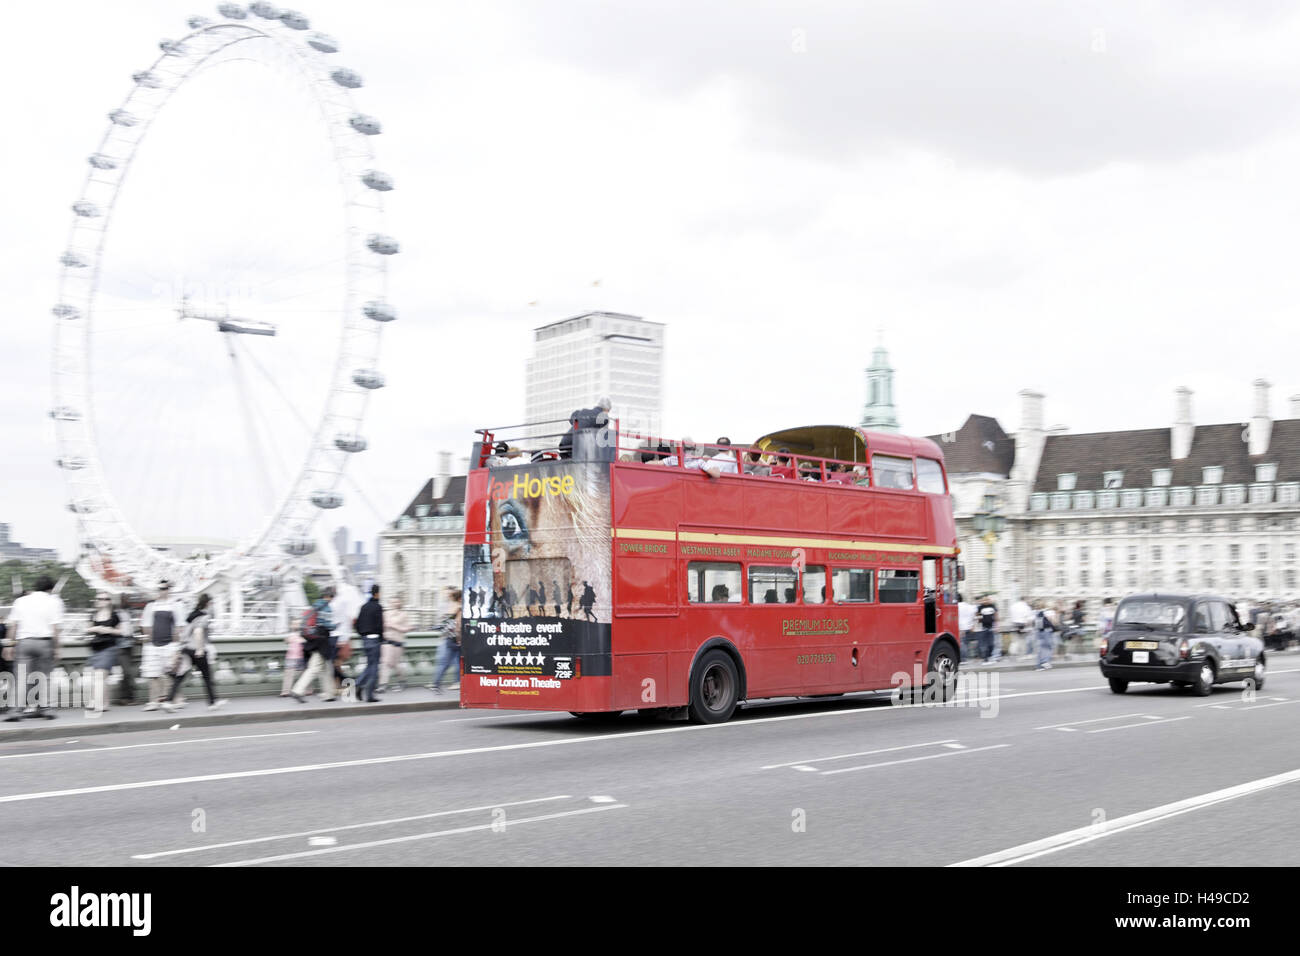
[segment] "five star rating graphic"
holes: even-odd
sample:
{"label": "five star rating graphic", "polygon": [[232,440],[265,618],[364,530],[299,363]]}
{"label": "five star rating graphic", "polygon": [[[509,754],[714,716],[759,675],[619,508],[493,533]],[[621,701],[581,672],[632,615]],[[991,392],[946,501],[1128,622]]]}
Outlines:
{"label": "five star rating graphic", "polygon": [[495,666],[510,665],[543,665],[546,656],[540,653],[510,653],[502,654],[498,652],[493,658]]}

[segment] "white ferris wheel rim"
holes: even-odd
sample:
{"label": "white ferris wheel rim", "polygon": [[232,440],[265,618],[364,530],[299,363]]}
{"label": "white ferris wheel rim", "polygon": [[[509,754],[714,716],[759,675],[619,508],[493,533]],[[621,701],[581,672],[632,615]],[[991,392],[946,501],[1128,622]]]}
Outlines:
{"label": "white ferris wheel rim", "polygon": [[[340,486],[348,457],[367,447],[361,431],[370,392],[385,383],[377,368],[381,326],[397,316],[387,299],[387,260],[399,247],[383,230],[383,194],[392,188],[391,178],[375,169],[371,140],[380,130],[379,122],[352,107],[351,91],[362,86],[360,75],[331,61],[339,46],[330,36],[312,31],[305,16],[261,2],[244,6],[222,2],[218,22],[191,16],[186,37],[159,42],[161,54],[149,69],[133,74],[134,88],[112,113],[73,210],[73,223],[61,263],[53,360],[54,420],[58,455],[56,462],[66,477],[70,509],[76,516],[81,546],[96,559],[96,572],[112,570],[124,586],[149,587],[166,578],[180,591],[197,590],[220,576],[245,579],[312,548],[311,530],[321,511],[341,506]],[[144,137],[173,94],[217,55],[234,44],[257,39],[270,41],[305,81],[324,117],[345,201],[347,254],[340,342],[321,419],[314,429],[305,461],[271,516],[233,548],[201,560],[173,556],[153,548],[128,522],[105,476],[96,438],[91,378],[91,333],[99,287],[101,261],[116,199]],[[103,572],[103,585],[112,586],[114,576]]]}

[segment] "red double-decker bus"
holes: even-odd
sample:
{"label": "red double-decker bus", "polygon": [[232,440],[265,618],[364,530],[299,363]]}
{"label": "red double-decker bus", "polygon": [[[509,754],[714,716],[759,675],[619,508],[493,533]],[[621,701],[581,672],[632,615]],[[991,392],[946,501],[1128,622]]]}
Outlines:
{"label": "red double-decker bus", "polygon": [[960,657],[957,616],[958,547],[942,452],[929,440],[839,426],[797,427],[767,435],[746,447],[631,440],[615,427],[571,434],[571,447],[559,451],[553,437],[509,444],[501,429],[481,430],[467,482],[461,703],[462,707],[567,711],[579,716],[615,715],[628,710],[687,717],[698,722],[725,722],[741,701],[788,696],[826,696],[926,682],[944,700],[953,694]]}

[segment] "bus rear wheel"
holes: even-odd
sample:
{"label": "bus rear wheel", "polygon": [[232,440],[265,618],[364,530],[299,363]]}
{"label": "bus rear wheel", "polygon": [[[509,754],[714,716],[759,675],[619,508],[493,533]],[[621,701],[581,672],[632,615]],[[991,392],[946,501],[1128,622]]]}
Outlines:
{"label": "bus rear wheel", "polygon": [[736,666],[728,654],[720,650],[711,650],[701,658],[692,676],[689,710],[692,721],[698,723],[721,723],[729,719],[734,713],[737,703],[739,682]]}

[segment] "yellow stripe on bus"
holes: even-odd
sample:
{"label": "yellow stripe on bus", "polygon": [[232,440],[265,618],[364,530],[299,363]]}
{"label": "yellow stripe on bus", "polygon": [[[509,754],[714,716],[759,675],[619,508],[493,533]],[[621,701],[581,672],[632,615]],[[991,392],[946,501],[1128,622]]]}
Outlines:
{"label": "yellow stripe on bus", "polygon": [[672,541],[676,540],[681,542],[802,547],[864,551],[880,551],[953,555],[959,553],[959,548],[880,541],[859,541],[853,540],[694,532],[680,532],[646,529],[615,528],[615,538],[636,538],[650,540]]}

